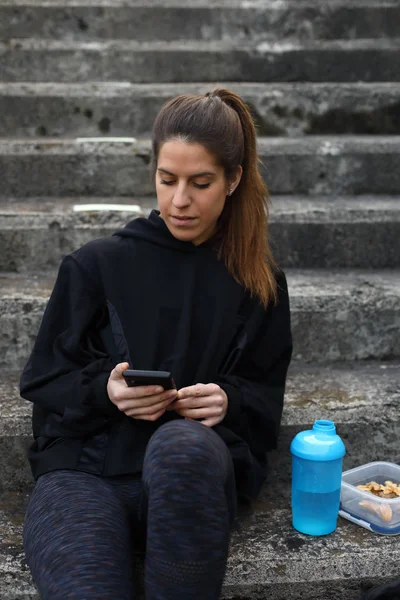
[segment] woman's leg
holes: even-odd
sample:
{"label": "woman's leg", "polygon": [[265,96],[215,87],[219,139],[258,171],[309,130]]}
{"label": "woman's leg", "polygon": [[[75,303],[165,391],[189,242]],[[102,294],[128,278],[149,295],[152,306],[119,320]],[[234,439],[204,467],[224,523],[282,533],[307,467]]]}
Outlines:
{"label": "woman's leg", "polygon": [[226,568],[230,534],[230,526],[236,513],[236,495],[232,461],[226,445],[214,431],[198,422],[186,420],[174,420],[164,425],[154,433],[148,445],[144,462],[143,480],[147,512],[147,544],[145,578],[146,600],[213,600],[219,598]]}
{"label": "woman's leg", "polygon": [[132,544],[127,514],[112,486],[103,478],[82,472],[59,470],[44,475],[39,478],[29,503],[24,528],[24,544],[27,561],[42,600],[60,600],[72,598],[76,600],[103,599],[133,600],[132,567]]}

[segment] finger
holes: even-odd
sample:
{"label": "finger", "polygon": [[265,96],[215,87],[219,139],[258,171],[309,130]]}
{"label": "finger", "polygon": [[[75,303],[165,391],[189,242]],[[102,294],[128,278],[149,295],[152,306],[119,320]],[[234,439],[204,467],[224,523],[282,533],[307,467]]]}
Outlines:
{"label": "finger", "polygon": [[174,409],[202,408],[206,407],[217,406],[222,406],[222,398],[211,396],[203,396],[199,397],[190,397],[182,399],[178,399],[174,401]]}
{"label": "finger", "polygon": [[218,408],[214,408],[206,407],[208,408],[184,409],[177,410],[178,414],[184,417],[188,417],[192,419],[200,419],[200,418],[204,419],[221,416],[221,410]]}
{"label": "finger", "polygon": [[142,398],[159,394],[164,393],[164,389],[160,386],[148,385],[142,386],[127,386],[128,390],[130,390],[132,397],[138,398]]}
{"label": "finger", "polygon": [[124,411],[127,416],[134,416],[153,415],[157,413],[162,410],[165,410],[169,402],[164,400],[164,401],[158,403],[151,406],[143,407],[145,406],[140,406],[132,408],[128,408],[128,409]]}
{"label": "finger", "polygon": [[197,397],[205,395],[209,395],[210,391],[210,385],[212,389],[215,384],[207,384],[197,383],[197,384],[178,390],[178,398],[185,398],[190,396],[193,397],[193,396]]}
{"label": "finger", "polygon": [[[178,407],[176,398],[176,394],[170,401],[166,410],[168,411],[172,411],[177,409]],[[183,405],[179,405],[179,407],[185,406]]]}
{"label": "finger", "polygon": [[[146,408],[153,406],[162,402],[165,402],[167,406],[172,402],[176,395],[176,391],[170,390],[161,394],[154,394],[150,396],[146,396],[134,397],[133,399],[131,395],[126,398],[122,397],[118,403],[118,408],[124,412],[135,409]],[[126,393],[126,390],[123,390],[123,393]]]}
{"label": "finger", "polygon": [[208,427],[212,427],[216,425],[222,421],[222,420],[223,419],[214,417],[215,418],[211,418],[199,421],[202,424]]}
{"label": "finger", "polygon": [[122,363],[118,363],[115,367],[111,372],[110,375],[110,379],[117,381],[117,380],[121,380],[123,379],[122,374],[122,372],[128,369],[129,369],[129,364],[128,362],[124,362]]}
{"label": "finger", "polygon": [[153,415],[146,415],[134,417],[131,417],[140,420],[152,421],[156,421],[158,419],[165,413],[165,409],[164,409]]}
{"label": "finger", "polygon": [[116,395],[118,400],[134,400],[141,401],[147,405],[156,403],[155,397],[161,398],[163,392],[163,388],[159,386],[131,386],[121,385]]}

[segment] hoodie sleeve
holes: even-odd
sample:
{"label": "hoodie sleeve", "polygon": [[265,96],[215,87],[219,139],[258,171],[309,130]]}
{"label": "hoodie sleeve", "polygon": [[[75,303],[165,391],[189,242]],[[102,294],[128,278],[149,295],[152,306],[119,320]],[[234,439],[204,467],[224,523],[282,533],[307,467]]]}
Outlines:
{"label": "hoodie sleeve", "polygon": [[92,432],[105,423],[108,417],[119,414],[117,407],[109,400],[106,387],[110,372],[115,365],[99,343],[95,325],[104,306],[101,290],[96,290],[85,271],[71,254],[62,261],[54,288],[46,308],[32,352],[21,376],[20,385],[21,396],[43,409],[55,414],[60,435],[78,436]]}
{"label": "hoodie sleeve", "polygon": [[253,455],[263,455],[267,451],[276,447],[282,414],[286,377],[292,353],[292,343],[289,302],[286,278],[282,272],[278,280],[278,304],[268,308],[257,332],[244,348],[238,361],[229,374],[220,376],[216,382],[228,395],[228,411],[221,424],[235,432],[247,442]]}

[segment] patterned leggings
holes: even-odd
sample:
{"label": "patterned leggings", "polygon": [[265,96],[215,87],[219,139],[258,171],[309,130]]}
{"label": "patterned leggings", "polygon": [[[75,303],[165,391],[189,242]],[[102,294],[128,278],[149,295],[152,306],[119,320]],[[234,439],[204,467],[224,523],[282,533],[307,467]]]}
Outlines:
{"label": "patterned leggings", "polygon": [[236,513],[236,496],[232,461],[226,445],[213,430],[197,422],[185,420],[167,422],[154,433],[147,446],[142,475],[127,475],[107,478],[78,471],[58,470],[39,477],[29,503],[24,527],[24,544],[27,561],[42,600],[132,600],[140,596],[133,574],[134,554],[146,537],[145,590],[147,600],[211,600],[219,598],[226,568],[231,525]]}

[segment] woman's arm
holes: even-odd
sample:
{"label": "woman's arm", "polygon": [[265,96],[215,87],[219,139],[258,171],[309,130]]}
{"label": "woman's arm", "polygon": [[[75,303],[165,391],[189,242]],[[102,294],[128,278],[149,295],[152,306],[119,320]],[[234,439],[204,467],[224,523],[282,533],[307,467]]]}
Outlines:
{"label": "woman's arm", "polygon": [[96,331],[91,338],[91,332],[97,317],[104,306],[104,300],[100,291],[96,289],[85,271],[73,256],[69,255],[62,261],[56,283],[45,311],[33,350],[21,376],[20,386],[21,396],[44,410],[55,413],[59,435],[77,436],[89,433],[104,424],[108,417],[119,414],[118,408],[109,400],[106,387],[109,375],[114,366],[112,358],[106,354],[99,344],[93,343],[96,338]]}
{"label": "woman's arm", "polygon": [[278,302],[276,306],[269,307],[265,313],[264,319],[254,337],[243,350],[239,359],[229,374],[218,377],[216,383],[226,392],[228,399],[228,406],[226,415],[221,424],[226,426],[246,440],[255,456],[276,447],[283,407],[286,377],[292,354],[292,343],[289,301],[286,278],[282,272],[278,279]]}
{"label": "woman's arm", "polygon": [[282,273],[278,280],[279,290],[278,304],[267,309],[260,320],[260,314],[250,316],[245,335],[241,334],[241,340],[248,339],[244,346],[234,350],[235,359],[229,361],[231,365],[227,373],[224,369],[215,382],[206,384],[200,383],[179,390],[177,400],[166,410],[175,410],[184,418],[198,419],[208,426],[224,425],[247,441],[253,454],[260,455],[276,446],[282,413],[286,376],[292,353],[292,345],[289,303],[286,280]]}

